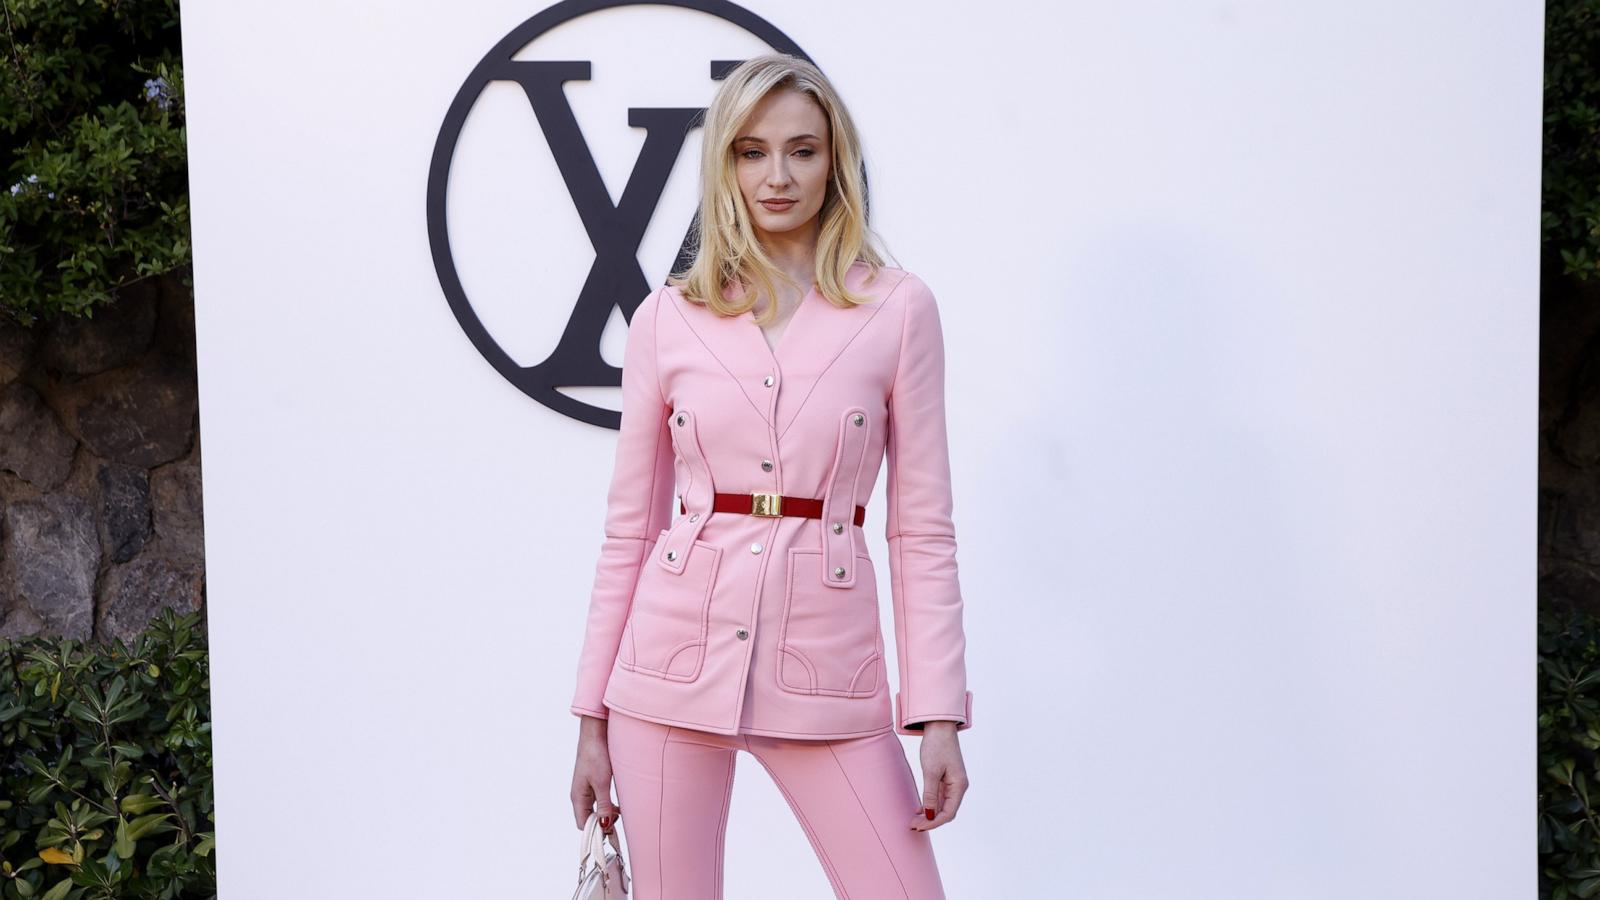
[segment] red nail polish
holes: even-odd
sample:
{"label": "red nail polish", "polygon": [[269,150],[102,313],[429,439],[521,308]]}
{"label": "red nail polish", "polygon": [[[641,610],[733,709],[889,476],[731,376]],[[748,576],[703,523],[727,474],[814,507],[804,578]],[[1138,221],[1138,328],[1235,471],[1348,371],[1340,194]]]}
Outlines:
{"label": "red nail polish", "polygon": [[935,809],[928,807],[924,807],[923,811],[926,819],[931,820],[935,817]]}
{"label": "red nail polish", "polygon": [[610,816],[604,816],[600,818],[600,823],[603,829],[609,828],[610,822]]}

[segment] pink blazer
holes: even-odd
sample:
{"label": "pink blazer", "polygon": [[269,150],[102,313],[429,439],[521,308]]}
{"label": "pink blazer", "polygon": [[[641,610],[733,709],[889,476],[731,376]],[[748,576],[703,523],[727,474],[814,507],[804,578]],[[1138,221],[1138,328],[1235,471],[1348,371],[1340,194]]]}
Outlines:
{"label": "pink blazer", "polygon": [[[632,316],[623,365],[620,433],[571,711],[605,718],[611,708],[654,721],[712,732],[815,739],[855,737],[889,731],[919,735],[922,722],[941,718],[971,727],[944,404],[944,347],[935,297],[918,276],[886,266],[869,285],[867,265],[856,263],[846,283],[872,302],[841,310],[813,289],[801,302],[773,351],[751,313],[728,318],[685,300],[676,287],[662,287],[645,298]],[[822,518],[711,511],[713,492],[768,492],[823,500]],[[864,527],[884,528],[899,677],[892,708],[878,602],[878,567],[864,543]],[[885,506],[868,506],[884,454],[888,460]],[[864,526],[854,524],[855,505],[867,505]]]}

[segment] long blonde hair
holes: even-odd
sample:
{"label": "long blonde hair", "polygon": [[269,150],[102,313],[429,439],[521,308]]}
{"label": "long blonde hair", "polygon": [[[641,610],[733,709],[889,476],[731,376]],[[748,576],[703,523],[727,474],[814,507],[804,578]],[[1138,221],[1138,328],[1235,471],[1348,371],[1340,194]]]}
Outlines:
{"label": "long blonde hair", "polygon": [[[737,181],[732,143],[757,104],[772,90],[787,89],[807,93],[828,117],[831,152],[830,173],[821,210],[815,260],[815,279],[819,292],[836,306],[845,307],[872,299],[846,290],[845,275],[857,261],[867,264],[872,278],[885,263],[877,248],[882,241],[868,225],[862,171],[862,154],[858,133],[838,93],[815,65],[792,55],[775,53],[750,58],[728,72],[705,114],[701,160],[701,201],[692,236],[695,257],[688,270],[671,274],[667,283],[678,286],[686,299],[704,304],[721,315],[738,315],[751,309],[762,294],[776,299],[775,282],[795,282],[771,261],[756,236]],[[748,288],[738,301],[728,299],[723,289],[737,283]],[[757,320],[764,325],[777,314],[777,302],[769,302]]]}

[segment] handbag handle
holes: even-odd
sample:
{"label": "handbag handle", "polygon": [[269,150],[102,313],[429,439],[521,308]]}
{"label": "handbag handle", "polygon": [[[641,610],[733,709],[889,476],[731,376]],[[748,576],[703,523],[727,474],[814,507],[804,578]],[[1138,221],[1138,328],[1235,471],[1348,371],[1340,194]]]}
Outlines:
{"label": "handbag handle", "polygon": [[[626,898],[629,888],[629,880],[619,839],[620,828],[616,827],[608,834],[600,827],[598,813],[590,812],[581,837],[578,882],[572,899],[598,900],[602,898]],[[605,843],[608,838],[616,852],[609,859],[605,852]],[[614,878],[621,883],[613,885]]]}
{"label": "handbag handle", "polygon": [[619,857],[622,853],[616,828],[607,834],[600,826],[598,812],[592,811],[588,817],[580,845],[580,853],[579,872],[581,877],[591,863],[598,866],[603,866],[605,862],[604,843],[609,840]]}

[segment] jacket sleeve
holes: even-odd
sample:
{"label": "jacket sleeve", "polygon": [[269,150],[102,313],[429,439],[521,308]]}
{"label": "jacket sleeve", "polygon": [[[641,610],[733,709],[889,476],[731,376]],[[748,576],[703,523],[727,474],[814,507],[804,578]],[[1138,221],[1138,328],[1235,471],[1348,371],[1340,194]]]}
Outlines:
{"label": "jacket sleeve", "polygon": [[655,347],[656,321],[662,290],[655,291],[639,304],[630,321],[621,379],[622,409],[604,523],[604,533],[590,597],[586,628],[578,663],[576,689],[571,705],[572,714],[609,718],[609,711],[602,703],[642,564],[658,533],[670,523],[674,483],[674,456],[668,423],[670,409],[660,387]]}
{"label": "jacket sleeve", "polygon": [[944,348],[939,314],[931,289],[913,274],[905,277],[901,346],[889,400],[887,503],[886,531],[899,676],[894,708],[896,732],[919,735],[926,720],[953,720],[958,731],[970,729],[972,696],[966,685],[963,607],[956,557],[944,392]]}

